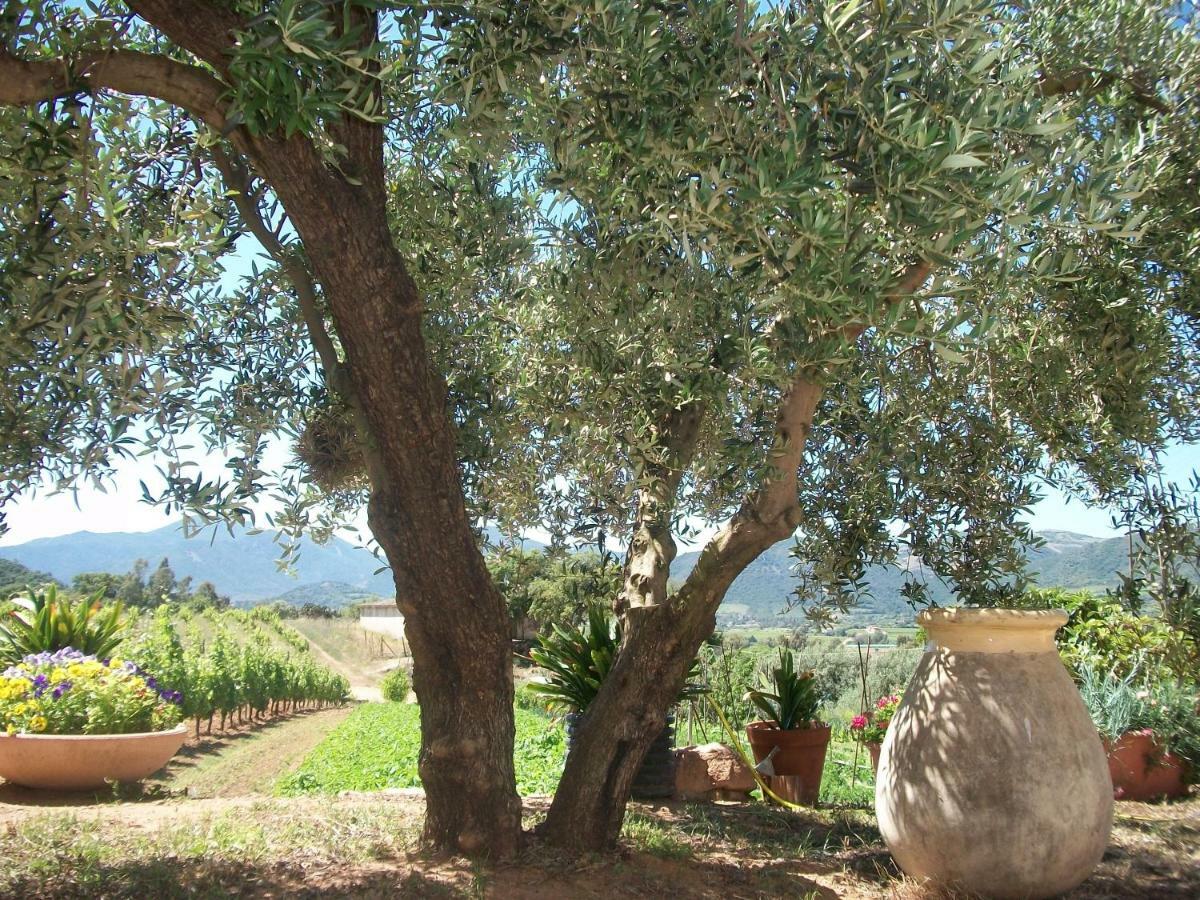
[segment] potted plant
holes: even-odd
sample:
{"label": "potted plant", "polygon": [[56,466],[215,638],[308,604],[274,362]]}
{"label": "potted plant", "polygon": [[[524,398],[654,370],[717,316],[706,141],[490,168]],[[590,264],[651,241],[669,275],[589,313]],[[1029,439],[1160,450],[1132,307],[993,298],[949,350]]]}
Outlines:
{"label": "potted plant", "polygon": [[73,603],[59,598],[56,585],[51,584],[41,593],[30,591],[27,596],[15,596],[10,600],[14,607],[0,628],[0,663],[12,665],[28,655],[47,651],[51,652],[68,647],[102,658],[110,655],[123,639],[126,628],[122,603],[116,602],[104,606],[102,591]]}
{"label": "potted plant", "polygon": [[756,763],[761,765],[769,759],[773,775],[797,780],[789,783],[787,791],[795,802],[814,805],[817,801],[832,728],[819,722],[817,718],[820,701],[815,674],[811,671],[797,672],[791,652],[781,648],[777,665],[770,670],[767,687],[747,692],[746,697],[767,718],[747,724],[746,731]]}
{"label": "potted plant", "polygon": [[[615,660],[621,641],[621,626],[599,603],[588,606],[586,626],[565,628],[555,624],[549,633],[538,638],[537,645],[530,650],[529,658],[545,671],[544,680],[531,683],[527,689],[541,697],[549,708],[565,711],[568,752],[578,728]],[[669,713],[664,728],[649,749],[634,781],[632,792],[633,797],[646,799],[669,796],[674,792],[674,715]],[[680,700],[701,695],[705,689],[695,681],[699,666],[696,662],[681,695]]]}
{"label": "potted plant", "polygon": [[27,787],[72,790],[99,789],[109,782],[130,782],[142,779],[165,765],[181,746],[187,729],[181,723],[181,694],[160,690],[154,678],[132,663],[116,659],[99,659],[69,647],[50,653],[30,654],[0,675],[0,777]]}
{"label": "potted plant", "polygon": [[1078,669],[1081,693],[1104,742],[1115,799],[1137,801],[1172,799],[1184,796],[1200,765],[1200,717],[1197,713],[1197,690],[1172,680],[1153,682],[1140,687],[1137,668],[1120,678],[1115,671],[1100,672],[1091,665],[1081,664]]}
{"label": "potted plant", "polygon": [[853,718],[850,725],[850,731],[853,739],[863,744],[869,753],[873,772],[877,772],[881,748],[887,728],[899,705],[901,698],[897,695],[888,695],[877,700],[871,709]]}

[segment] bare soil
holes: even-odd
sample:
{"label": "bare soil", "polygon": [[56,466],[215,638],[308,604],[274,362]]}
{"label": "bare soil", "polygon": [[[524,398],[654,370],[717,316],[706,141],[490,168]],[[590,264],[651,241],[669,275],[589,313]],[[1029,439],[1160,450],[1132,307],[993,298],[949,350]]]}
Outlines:
{"label": "bare soil", "polygon": [[[414,851],[424,806],[420,791],[407,790],[339,797],[260,800],[248,797],[129,801],[94,804],[46,816],[46,808],[8,802],[0,807],[0,895],[19,897],[145,896],[344,897],[479,897],[530,900],[642,898],[918,898],[932,895],[897,872],[866,810],[818,810],[798,814],[757,804],[633,805],[622,848],[616,853],[571,861],[531,839],[517,863],[488,867],[460,859],[433,859]],[[1069,898],[1200,898],[1200,799],[1167,805],[1119,804],[1113,843],[1096,873]],[[527,826],[534,826],[546,812],[547,798],[531,798],[525,805]],[[88,849],[98,839],[105,845],[101,852]]]}

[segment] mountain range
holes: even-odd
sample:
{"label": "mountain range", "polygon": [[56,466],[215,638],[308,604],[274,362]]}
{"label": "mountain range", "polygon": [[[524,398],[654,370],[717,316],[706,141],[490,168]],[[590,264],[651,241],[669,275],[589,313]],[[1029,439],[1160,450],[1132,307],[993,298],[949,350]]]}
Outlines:
{"label": "mountain range", "polygon": [[[244,605],[278,598],[296,604],[311,602],[339,606],[393,593],[391,580],[383,562],[364,549],[335,537],[323,545],[304,539],[290,572],[279,568],[280,547],[271,533],[229,535],[223,530],[188,539],[174,525],[145,533],[79,533],[0,548],[0,559],[12,560],[68,583],[78,573],[103,571],[124,574],[141,558],[153,567],[166,557],[178,577],[191,576],[195,582],[212,581],[219,592]],[[1101,538],[1064,531],[1040,532],[1045,545],[1030,552],[1029,569],[1039,586],[1100,589],[1117,584],[1117,572],[1125,566],[1126,538]],[[797,612],[781,615],[795,587],[788,541],[767,550],[734,582],[719,614],[723,624],[779,624],[800,619]],[[869,594],[853,616],[857,621],[908,622],[912,614],[899,591],[905,577],[898,568],[877,568],[868,573]],[[672,577],[679,580],[692,570],[699,553],[681,553],[672,567]],[[943,603],[951,597],[948,588],[930,578],[932,598]],[[536,549],[539,545],[531,541],[525,545]]]}

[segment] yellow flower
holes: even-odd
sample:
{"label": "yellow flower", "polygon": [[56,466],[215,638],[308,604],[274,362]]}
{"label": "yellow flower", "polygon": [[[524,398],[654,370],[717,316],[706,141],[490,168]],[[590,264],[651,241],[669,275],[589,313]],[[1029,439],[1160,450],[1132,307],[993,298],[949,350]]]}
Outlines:
{"label": "yellow flower", "polygon": [[11,723],[6,727],[6,732],[9,736],[13,736],[17,733],[17,729],[15,725]]}
{"label": "yellow flower", "polygon": [[45,730],[48,724],[47,719],[43,716],[39,715],[33,717],[30,722],[31,729],[35,732],[41,732]]}
{"label": "yellow flower", "polygon": [[22,702],[15,705],[12,710],[12,715],[19,715],[23,714],[26,710],[28,705],[27,703]]}

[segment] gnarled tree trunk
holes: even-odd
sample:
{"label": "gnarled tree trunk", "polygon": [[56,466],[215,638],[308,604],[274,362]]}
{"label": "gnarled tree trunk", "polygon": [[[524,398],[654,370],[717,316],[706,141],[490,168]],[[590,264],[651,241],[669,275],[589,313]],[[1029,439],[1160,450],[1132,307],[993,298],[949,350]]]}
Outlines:
{"label": "gnarled tree trunk", "polygon": [[468,520],[456,462],[455,438],[445,408],[444,386],[433,370],[421,331],[422,303],[393,243],[386,219],[382,150],[378,129],[362,126],[364,140],[358,152],[360,187],[322,170],[297,165],[286,180],[273,182],[303,242],[333,318],[344,356],[345,389],[361,427],[370,482],[369,525],[390,563],[414,661],[413,685],[421,706],[422,740],[419,770],[427,794],[426,843],[437,849],[504,858],[516,852],[520,836],[520,808],[513,765],[514,728],[511,650],[507,609],[491,581]]}
{"label": "gnarled tree trunk", "polygon": [[[797,528],[796,477],[804,445],[821,392],[819,385],[800,379],[781,401],[776,440],[776,466],[780,473],[746,501],[731,521],[706,545],[682,589],[659,604],[652,600],[664,593],[674,546],[668,532],[639,520],[635,531],[654,535],[654,540],[631,541],[621,605],[625,607],[625,638],[617,660],[584,718],[541,833],[548,842],[577,852],[609,849],[619,836],[633,780],[651,743],[664,726],[666,714],[680,693],[695,655],[714,627],[716,611],[734,579],[764,550],[789,536]],[[677,445],[676,468],[686,466],[691,452],[689,444]],[[669,515],[660,502],[654,502],[654,517]],[[671,495],[679,477],[672,477]]]}

